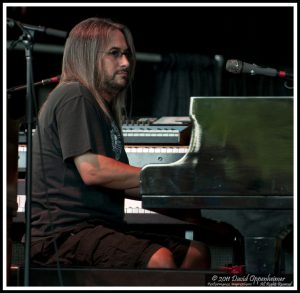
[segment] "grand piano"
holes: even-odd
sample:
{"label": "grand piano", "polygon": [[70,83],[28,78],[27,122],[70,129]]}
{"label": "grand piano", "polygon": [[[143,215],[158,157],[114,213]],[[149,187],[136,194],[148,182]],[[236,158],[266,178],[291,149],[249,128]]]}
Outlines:
{"label": "grand piano", "polygon": [[180,160],[167,164],[150,164],[143,167],[141,174],[141,185],[142,207],[146,209],[157,211],[169,210],[175,215],[183,210],[196,212],[189,213],[190,217],[200,211],[198,220],[193,217],[192,221],[201,223],[201,218],[211,219],[228,223],[237,229],[242,235],[244,239],[244,263],[246,273],[261,274],[274,274],[279,273],[279,265],[281,257],[281,245],[285,236],[293,231],[294,212],[293,205],[293,167],[293,97],[191,97],[190,104],[190,116],[192,120],[192,132],[188,151]]}

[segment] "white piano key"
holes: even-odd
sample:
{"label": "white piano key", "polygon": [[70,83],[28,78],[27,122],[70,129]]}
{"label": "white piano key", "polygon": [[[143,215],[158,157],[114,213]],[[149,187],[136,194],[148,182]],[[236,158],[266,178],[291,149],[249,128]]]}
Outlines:
{"label": "white piano key", "polygon": [[26,196],[27,195],[17,195],[17,200],[18,208],[17,212],[25,212]]}

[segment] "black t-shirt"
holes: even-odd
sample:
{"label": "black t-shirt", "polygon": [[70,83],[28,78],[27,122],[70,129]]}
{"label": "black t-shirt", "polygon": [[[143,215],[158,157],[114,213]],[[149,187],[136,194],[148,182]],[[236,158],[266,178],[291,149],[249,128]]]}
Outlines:
{"label": "black t-shirt", "polygon": [[77,224],[90,220],[113,225],[123,223],[124,213],[124,192],[96,186],[86,186],[81,178],[72,158],[88,151],[110,157],[126,163],[128,162],[121,133],[115,123],[109,120],[89,91],[77,82],[73,82],[58,87],[51,93],[42,107],[39,116],[39,124],[33,136],[32,171],[32,228],[31,232],[32,240],[37,240],[73,228]]}

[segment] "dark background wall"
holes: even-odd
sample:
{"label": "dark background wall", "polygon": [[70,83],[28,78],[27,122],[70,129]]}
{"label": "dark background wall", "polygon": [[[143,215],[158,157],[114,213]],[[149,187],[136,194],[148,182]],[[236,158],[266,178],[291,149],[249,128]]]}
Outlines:
{"label": "dark background wall", "polygon": [[[237,59],[247,62],[293,72],[294,25],[293,12],[294,7],[289,6],[283,7],[253,7],[249,6],[233,7],[226,6],[220,7],[175,7],[176,3],[171,7],[140,6],[136,7],[124,7],[111,5],[111,7],[44,7],[7,7],[7,17],[28,24],[67,31],[83,19],[94,16],[108,17],[126,24],[132,31],[134,38],[137,52],[156,54],[160,55],[172,53],[197,54],[213,56],[218,54],[223,56],[224,60],[231,59]],[[153,62],[139,61],[137,65],[137,72],[134,84],[132,103],[134,116],[149,116],[153,114],[151,108],[153,92],[155,70],[157,63]],[[222,95],[259,95],[262,91],[260,81],[257,77],[243,77],[228,73],[223,67],[222,72]],[[58,53],[44,52],[33,52],[33,72],[34,82],[60,74],[62,55]],[[7,88],[26,83],[26,61],[23,49],[7,50]],[[41,44],[63,45],[65,40],[36,32],[34,42]],[[270,94],[279,95],[292,95],[294,91],[286,88],[283,80],[273,81],[271,86],[277,89]],[[20,36],[20,31],[15,28],[7,28],[7,40],[17,40]],[[45,97],[50,87],[37,88],[38,96]],[[236,83],[235,91],[231,92],[229,84]],[[19,103],[24,95],[24,91],[17,94]],[[250,89],[245,93],[245,87]]]}

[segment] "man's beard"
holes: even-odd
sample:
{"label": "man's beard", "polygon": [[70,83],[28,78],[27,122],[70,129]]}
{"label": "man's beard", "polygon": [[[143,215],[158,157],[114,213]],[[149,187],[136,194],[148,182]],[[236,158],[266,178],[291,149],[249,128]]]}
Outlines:
{"label": "man's beard", "polygon": [[119,93],[127,88],[129,84],[129,80],[128,79],[122,84],[116,81],[115,77],[117,76],[115,74],[112,79],[104,79],[101,86],[102,90],[110,94],[115,95]]}

